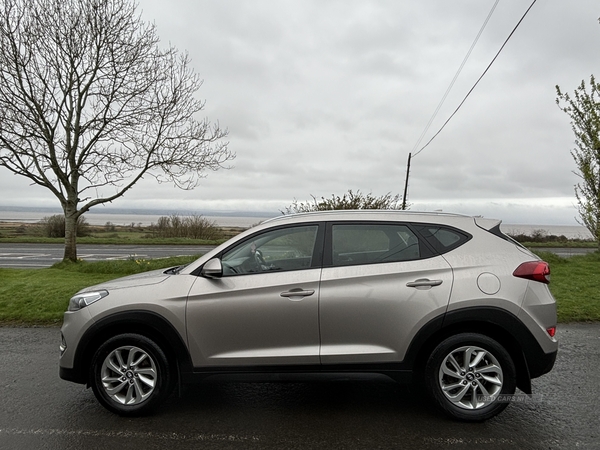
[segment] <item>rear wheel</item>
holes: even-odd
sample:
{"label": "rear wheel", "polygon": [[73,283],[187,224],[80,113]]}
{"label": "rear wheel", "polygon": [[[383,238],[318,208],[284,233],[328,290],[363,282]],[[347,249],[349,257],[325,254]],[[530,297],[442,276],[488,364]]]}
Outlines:
{"label": "rear wheel", "polygon": [[136,334],[122,334],[108,340],[98,348],[92,360],[89,379],[95,395],[101,404],[111,411],[121,415],[139,415],[149,413],[168,396],[171,390],[171,369],[167,358],[163,350],[152,340],[144,336]]}
{"label": "rear wheel", "polygon": [[489,419],[504,410],[508,404],[507,396],[514,394],[516,386],[516,372],[514,364],[508,352],[496,341],[484,335],[473,333],[463,333],[448,338],[439,344],[431,354],[425,367],[425,382],[429,392],[439,407],[453,418],[468,421],[481,421]]}

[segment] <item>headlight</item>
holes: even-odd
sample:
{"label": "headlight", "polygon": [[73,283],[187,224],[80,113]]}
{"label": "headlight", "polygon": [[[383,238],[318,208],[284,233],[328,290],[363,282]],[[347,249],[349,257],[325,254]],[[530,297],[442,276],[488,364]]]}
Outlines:
{"label": "headlight", "polygon": [[104,290],[98,290],[100,291],[95,291],[78,294],[71,298],[69,304],[68,311],[77,311],[95,302],[108,295],[108,291]]}

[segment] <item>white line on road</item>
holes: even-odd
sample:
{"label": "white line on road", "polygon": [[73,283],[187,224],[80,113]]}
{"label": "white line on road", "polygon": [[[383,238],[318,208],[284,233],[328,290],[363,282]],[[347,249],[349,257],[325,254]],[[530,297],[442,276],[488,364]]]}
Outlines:
{"label": "white line on road", "polygon": [[173,432],[165,432],[161,433],[157,432],[119,431],[103,430],[78,430],[56,429],[18,429],[0,429],[0,435],[48,436],[71,436],[119,438],[155,439],[175,441],[202,441],[225,442],[258,442],[259,438],[255,436],[247,436],[220,434],[185,434]]}
{"label": "white line on road", "polygon": [[5,258],[19,259],[34,258],[51,257],[51,254],[28,253],[27,253],[1,253],[0,255],[0,259]]}

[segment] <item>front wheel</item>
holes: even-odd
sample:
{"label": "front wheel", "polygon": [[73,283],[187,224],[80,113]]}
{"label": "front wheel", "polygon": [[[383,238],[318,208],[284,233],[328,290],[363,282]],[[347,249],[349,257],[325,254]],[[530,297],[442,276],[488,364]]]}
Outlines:
{"label": "front wheel", "polygon": [[151,411],[167,397],[170,392],[171,378],[169,362],[163,350],[153,341],[145,336],[134,334],[124,334],[113,337],[100,346],[94,355],[91,366],[89,380],[94,393],[99,402],[109,410],[120,415],[138,415],[145,414]]}
{"label": "front wheel", "polygon": [[506,397],[514,394],[516,386],[516,372],[514,364],[508,352],[496,341],[484,335],[473,333],[463,333],[448,338],[439,344],[431,354],[425,368],[425,381],[429,392],[439,407],[453,418],[466,421],[481,421],[489,419],[504,410],[508,404]]}

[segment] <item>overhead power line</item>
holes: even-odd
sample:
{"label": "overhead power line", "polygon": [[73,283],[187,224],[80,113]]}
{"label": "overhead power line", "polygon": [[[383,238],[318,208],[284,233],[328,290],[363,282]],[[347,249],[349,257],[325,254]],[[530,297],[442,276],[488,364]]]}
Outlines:
{"label": "overhead power line", "polygon": [[500,0],[496,0],[488,14],[485,20],[458,69],[451,82],[434,112],[410,153],[415,152],[426,134],[446,99],[472,52],[490,19]]}
{"label": "overhead power line", "polygon": [[413,158],[423,151],[441,132],[458,111],[462,106],[478,84],[488,71],[491,67],[515,32],[518,28],[537,0],[533,0],[533,1],[529,7],[522,16],[502,45],[492,60],[470,90],[468,92],[459,105],[441,127],[429,141],[418,151],[413,155]]}
{"label": "overhead power line", "polygon": [[[462,106],[478,84],[491,67],[527,15],[534,5],[537,0],[534,0],[524,13],[504,42],[494,57],[472,87],[465,96],[459,105],[430,140],[413,155],[411,151],[408,156],[405,184],[402,205],[402,209],[406,209],[407,203],[408,180],[409,178],[411,157],[413,158],[422,152],[441,132]],[[417,147],[441,106],[447,95],[470,53],[472,49],[472,47],[467,54],[456,75],[437,108],[424,131],[413,149]],[[498,2],[497,0],[480,31],[481,33]],[[473,45],[478,41],[479,33]]]}

